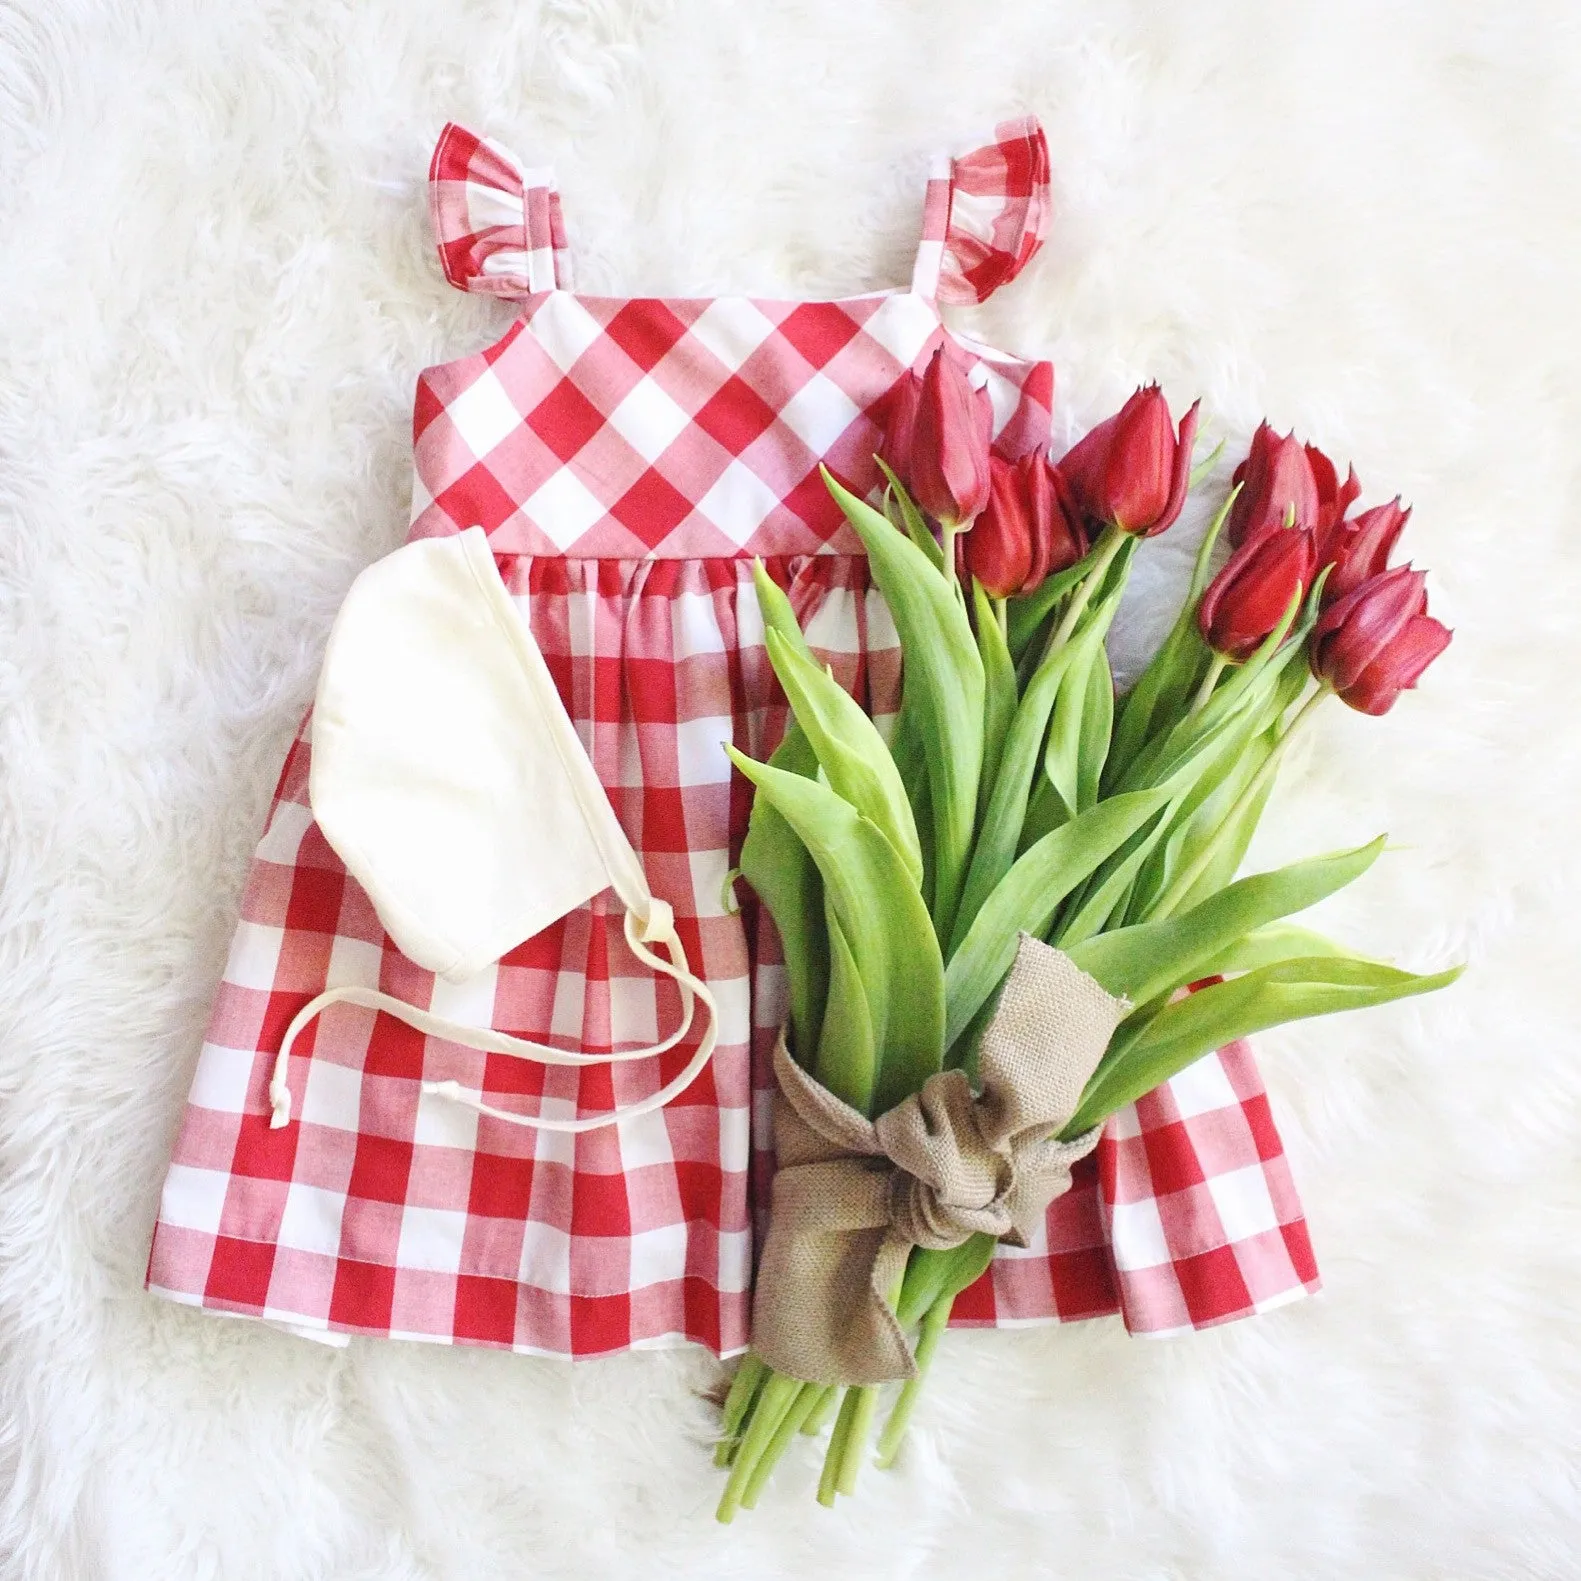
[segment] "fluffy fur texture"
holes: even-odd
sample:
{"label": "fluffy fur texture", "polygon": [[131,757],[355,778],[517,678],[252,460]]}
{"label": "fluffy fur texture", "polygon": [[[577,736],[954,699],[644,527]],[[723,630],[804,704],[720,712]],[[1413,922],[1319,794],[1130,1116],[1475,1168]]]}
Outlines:
{"label": "fluffy fur texture", "polygon": [[[0,1570],[33,1578],[606,1576],[1562,1577],[1576,1572],[1578,1126],[1574,670],[1581,192],[1581,30],[1564,0],[1501,9],[1467,3],[1218,5],[672,0],[0,1],[0,1364]],[[149,1299],[139,1285],[159,1186],[254,841],[337,603],[357,569],[402,540],[413,375],[496,335],[503,310],[444,287],[428,241],[422,177],[434,133],[452,115],[558,166],[584,289],[840,294],[906,278],[927,148],[1024,106],[1043,115],[1055,158],[1058,219],[1042,258],[979,316],[989,339],[1056,357],[1068,436],[1157,375],[1179,409],[1196,393],[1232,456],[1264,413],[1356,461],[1373,503],[1401,490],[1417,509],[1407,539],[1457,640],[1422,688],[1382,724],[1331,708],[1283,785],[1253,859],[1261,866],[1391,831],[1397,850],[1319,924],[1418,967],[1468,959],[1465,983],[1433,999],[1266,1035],[1259,1042],[1328,1283],[1321,1298],[1185,1341],[1131,1342],[1114,1323],[950,1338],[903,1464],[830,1514],[813,1506],[814,1450],[795,1452],[760,1508],[725,1534],[709,1518],[721,1482],[706,1453],[718,1367],[699,1351],[570,1366],[495,1354],[357,1341],[343,1353]],[[1152,546],[1124,638],[1133,659],[1166,620],[1190,526]]]}

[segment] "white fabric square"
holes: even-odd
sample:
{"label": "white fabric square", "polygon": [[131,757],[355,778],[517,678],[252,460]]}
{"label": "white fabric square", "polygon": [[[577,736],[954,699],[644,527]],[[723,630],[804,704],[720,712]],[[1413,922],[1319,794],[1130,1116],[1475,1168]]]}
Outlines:
{"label": "white fabric square", "polygon": [[[495,185],[469,179],[464,184],[468,220],[475,233],[497,228],[521,228],[523,214],[521,195]],[[482,138],[481,145],[491,151],[497,160],[512,165],[516,164],[515,156],[494,139]],[[522,180],[525,187],[528,174],[523,170]]]}
{"label": "white fabric square", "polygon": [[809,646],[821,654],[853,653],[853,637],[861,629],[857,612],[859,595],[848,588],[832,589],[804,627],[804,636]]}
{"label": "white fabric square", "polygon": [[673,1162],[673,1151],[663,1113],[655,1112],[620,1122],[617,1127],[621,1166],[625,1172],[657,1165],[666,1166]]}
{"label": "white fabric square", "polygon": [[1143,1134],[1139,1113],[1134,1103],[1126,1105],[1112,1115],[1106,1124],[1106,1134],[1116,1142],[1139,1139]]}
{"label": "white fabric square", "polygon": [[690,424],[690,417],[652,378],[643,376],[609,415],[608,424],[649,463],[657,461]]}
{"label": "white fabric square", "polygon": [[337,1256],[340,1245],[341,1221],[346,1198],[344,1193],[294,1182],[288,1190],[279,1232],[279,1245],[289,1249],[332,1257]]}
{"label": "white fabric square", "polygon": [[832,380],[819,371],[780,408],[779,419],[817,455],[825,455],[861,414],[861,408]]}
{"label": "white fabric square", "polygon": [[1238,1100],[1217,1053],[1210,1053],[1179,1072],[1169,1082],[1169,1090],[1182,1118],[1238,1107]]}
{"label": "white fabric square", "polygon": [[570,969],[562,964],[554,983],[554,1000],[549,1031],[554,1036],[578,1041],[582,1035],[586,993],[586,978],[584,974]]}
{"label": "white fabric square", "polygon": [[219,1229],[230,1177],[225,1172],[172,1163],[168,1171],[161,1199],[160,1222],[166,1225],[216,1234]]}
{"label": "white fabric square", "polygon": [[[568,1294],[570,1290],[570,1236],[551,1225],[536,1222],[530,1218],[525,1222],[519,1273],[519,1278],[522,1283],[555,1293]],[[544,1140],[571,1143],[574,1138],[564,1133],[553,1135],[544,1132]]]}
{"label": "white fabric square", "polygon": [[1278,1228],[1278,1216],[1271,1198],[1265,1173],[1261,1165],[1255,1163],[1226,1173],[1208,1175],[1206,1183],[1220,1220],[1226,1243],[1234,1243]]}
{"label": "white fabric square", "polygon": [[492,254],[483,261],[482,270],[484,274],[533,281],[547,281],[553,278],[553,250],[546,247],[535,249],[502,249]]}
{"label": "white fabric square", "polygon": [[429,1006],[431,1013],[439,1017],[466,1025],[486,1028],[492,1025],[498,985],[498,967],[491,965],[462,981],[436,978]]}
{"label": "white fabric square", "polygon": [[675,638],[674,647],[677,655],[689,657],[703,652],[724,653],[726,648],[715,599],[710,594],[683,591],[676,594],[672,601],[672,628]]}
{"label": "white fabric square", "polygon": [[1150,1196],[1136,1202],[1114,1204],[1112,1211],[1111,1243],[1116,1268],[1126,1272],[1166,1265],[1171,1259],[1156,1199]]}
{"label": "white fabric square", "polygon": [[244,1114],[255,1061],[254,1053],[214,1044],[205,1044],[200,1054],[190,1090],[190,1103],[201,1107],[232,1114]]}
{"label": "white fabric square", "polygon": [[475,457],[481,459],[521,426],[522,416],[492,370],[485,370],[468,388],[449,402],[447,412],[462,440]]}
{"label": "white fabric square", "polygon": [[685,1271],[687,1228],[684,1224],[671,1224],[631,1234],[629,1241],[629,1289],[634,1291],[682,1277]]}
{"label": "white fabric square", "polygon": [[[939,321],[935,310],[925,301],[912,294],[900,294],[886,299],[863,325],[863,333],[882,347],[903,367],[910,368],[938,327]],[[942,244],[924,242],[923,249]]]}
{"label": "white fabric square", "polygon": [[725,892],[725,880],[729,871],[728,852],[721,850],[695,850],[687,853],[698,918],[727,916],[737,909],[734,900],[727,906],[728,897]]}
{"label": "white fabric square", "polygon": [[414,469],[409,520],[414,521],[433,504],[433,497],[425,483],[421,472]]}
{"label": "white fabric square", "polygon": [[523,512],[563,551],[607,515],[606,505],[586,487],[570,466],[562,466],[554,471],[546,482],[523,503]]}
{"label": "white fabric square", "polygon": [[747,1231],[721,1232],[718,1238],[718,1274],[719,1290],[727,1292],[745,1292],[750,1288],[752,1268],[751,1237]]}
{"label": "white fabric square", "polygon": [[779,494],[740,458],[733,458],[697,504],[698,511],[737,544],[745,544],[781,502]]}
{"label": "white fabric square", "polygon": [[532,335],[561,371],[569,370],[588,348],[601,338],[603,331],[597,320],[573,297],[563,292],[548,296],[532,317]]}
{"label": "white fabric square", "polygon": [[419,1098],[412,1139],[417,1145],[453,1148],[470,1152],[475,1150],[480,1117],[476,1110],[432,1094],[422,1093]]}
{"label": "white fabric square", "polygon": [[691,325],[689,335],[734,374],[774,331],[775,325],[754,303],[742,298],[722,298],[713,302]]}
{"label": "white fabric square", "polygon": [[304,836],[313,823],[311,808],[296,801],[282,801],[277,804],[257,849],[259,859],[288,866],[295,863]]}
{"label": "white fabric square", "polygon": [[269,992],[275,987],[284,930],[280,927],[256,923],[243,919],[239,924],[231,945],[225,972],[225,981],[236,986]]}
{"label": "white fabric square", "polygon": [[357,986],[375,988],[379,985],[383,959],[383,947],[379,944],[337,933],[332,945],[327,980],[332,986]]}
{"label": "white fabric square", "polygon": [[646,968],[639,966],[642,976],[611,975],[608,985],[608,998],[612,1039],[618,1044],[650,1044],[659,1040],[656,1004],[656,980]]}
{"label": "white fabric square", "polygon": [[359,1129],[362,1077],[360,1070],[337,1064],[325,1057],[319,1056],[309,1060],[301,1114],[302,1122],[354,1132]]}
{"label": "white fabric square", "polygon": [[468,1215],[464,1212],[412,1206],[407,1206],[402,1215],[397,1262],[400,1268],[436,1272],[455,1273],[459,1271]]}
{"label": "white fabric square", "polygon": [[675,727],[675,738],[679,784],[685,788],[727,783],[731,773],[730,761],[724,750],[724,744],[733,741],[734,729],[731,719],[723,716],[704,716],[697,718],[678,721]]}

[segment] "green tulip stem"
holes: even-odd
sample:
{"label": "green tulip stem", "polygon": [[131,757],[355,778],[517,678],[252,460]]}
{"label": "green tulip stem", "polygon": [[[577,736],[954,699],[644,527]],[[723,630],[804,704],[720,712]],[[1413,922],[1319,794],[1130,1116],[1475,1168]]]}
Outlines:
{"label": "green tulip stem", "polygon": [[906,1381],[896,1402],[891,1410],[877,1443],[877,1465],[883,1469],[891,1468],[897,1456],[939,1343],[948,1325],[955,1298],[954,1292],[946,1292],[924,1315],[915,1349],[916,1374]]}
{"label": "green tulip stem", "polygon": [[840,1399],[840,1390],[834,1385],[823,1386],[821,1394],[803,1422],[800,1430],[803,1435],[815,1436],[823,1430]]}
{"label": "green tulip stem", "polygon": [[1188,716],[1196,714],[1210,699],[1224,670],[1230,662],[1226,656],[1215,652],[1208,669],[1188,711]]}
{"label": "green tulip stem", "polygon": [[826,1387],[815,1383],[804,1383],[776,1428],[773,1436],[747,1478],[740,1501],[741,1508],[750,1509],[755,1507],[759,1494],[792,1440],[821,1402]]}
{"label": "green tulip stem", "polygon": [[741,1433],[754,1399],[768,1372],[766,1365],[749,1349],[739,1364],[722,1408],[721,1439],[716,1447],[715,1464],[722,1467],[730,1465],[739,1446]]}
{"label": "green tulip stem", "polygon": [[1093,593],[1101,583],[1111,563],[1128,535],[1116,523],[1105,527],[1097,543],[1092,567],[1072,592],[1069,602],[1040,659],[1039,667],[1068,643]]}
{"label": "green tulip stem", "polygon": [[804,1386],[801,1380],[788,1377],[771,1371],[762,1386],[716,1513],[716,1519],[722,1524],[729,1524],[741,1503],[751,1477],[773,1440],[784,1417],[792,1408]]}
{"label": "green tulip stem", "polygon": [[1148,914],[1147,921],[1166,919],[1188,895],[1213,858],[1225,833],[1234,830],[1240,817],[1256,799],[1277,771],[1281,757],[1298,730],[1330,690],[1322,685],[1311,694],[1292,719],[1261,766],[1248,782],[1221,821],[1215,836],[1206,842],[1196,857],[1178,876]]}
{"label": "green tulip stem", "polygon": [[838,1494],[854,1495],[863,1457],[867,1449],[880,1393],[876,1387],[864,1386],[851,1389],[848,1395],[855,1398],[842,1445],[836,1483]]}
{"label": "green tulip stem", "polygon": [[951,587],[959,591],[956,573],[954,542],[960,528],[957,523],[941,519],[939,523],[941,547],[943,557],[942,570]]}
{"label": "green tulip stem", "polygon": [[838,1482],[842,1467],[845,1445],[848,1438],[860,1390],[849,1386],[843,1392],[839,1409],[826,1453],[817,1496],[818,1502],[826,1507],[832,1507],[838,1492]]}

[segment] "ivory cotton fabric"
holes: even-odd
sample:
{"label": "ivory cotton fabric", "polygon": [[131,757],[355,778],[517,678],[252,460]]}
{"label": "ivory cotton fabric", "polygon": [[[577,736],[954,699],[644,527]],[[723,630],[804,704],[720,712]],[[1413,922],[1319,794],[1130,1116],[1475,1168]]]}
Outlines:
{"label": "ivory cotton fabric", "polygon": [[[746,1346],[753,1247],[773,1168],[766,1099],[785,990],[772,931],[751,903],[738,915],[725,891],[751,802],[721,743],[766,758],[785,724],[750,578],[754,555],[787,590],[813,648],[874,714],[897,706],[897,638],[853,534],[817,476],[822,461],[863,493],[880,481],[872,459],[890,389],[942,343],[987,381],[999,445],[1011,455],[1049,440],[1054,370],[952,335],[939,311],[1006,286],[1034,254],[1050,222],[1047,145],[1036,122],[1021,119],[929,167],[908,286],[831,300],[590,296],[571,290],[567,217],[550,172],[455,124],[442,131],[430,166],[429,205],[447,278],[515,305],[519,317],[485,350],[424,371],[417,380],[411,537],[449,536],[480,525],[656,896],[672,905],[685,954],[718,1000],[720,1037],[707,1071],[664,1110],[574,1137],[531,1134],[422,1091],[422,1081],[456,1081],[497,1107],[574,1118],[639,1103],[685,1068],[696,1033],[658,1059],[578,1072],[465,1050],[352,1004],[333,1004],[295,1045],[290,1076],[298,1122],[268,1130],[267,1073],[287,1024],[309,999],[332,986],[372,987],[443,1017],[595,1054],[654,1043],[679,1023],[679,996],[626,949],[619,899],[606,892],[460,984],[437,979],[402,954],[311,818],[309,727],[290,752],[256,857],[163,1192],[147,1275],[149,1288],[180,1301],[328,1336],[390,1335],[584,1357],[693,1339],[724,1355]],[[1317,1276],[1299,1205],[1249,1050],[1237,1046],[1116,1118],[1091,1164],[1025,1250],[1003,1256],[956,1307],[962,1324],[1122,1314],[1139,1331],[1183,1330],[1261,1311],[1313,1288]]]}

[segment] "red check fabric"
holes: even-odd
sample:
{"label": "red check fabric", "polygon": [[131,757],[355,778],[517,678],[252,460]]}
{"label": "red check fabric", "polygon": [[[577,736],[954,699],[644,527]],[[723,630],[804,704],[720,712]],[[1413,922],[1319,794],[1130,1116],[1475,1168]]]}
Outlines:
{"label": "red check fabric", "polygon": [[[416,398],[413,538],[481,527],[656,895],[672,905],[686,952],[719,1001],[719,1046],[701,1077],[667,1108],[577,1135],[519,1129],[422,1091],[422,1082],[453,1078],[499,1107],[569,1117],[630,1105],[675,1076],[695,1048],[695,1034],[661,1057],[602,1068],[544,1067],[469,1050],[344,1002],[327,1009],[295,1047],[289,1075],[296,1122],[270,1130],[267,1078],[288,1021],[325,987],[371,986],[449,1018],[594,1053],[648,1045],[678,1023],[679,993],[629,954],[619,904],[601,895],[462,985],[437,980],[401,955],[312,820],[307,722],[289,754],[254,864],[165,1185],[148,1267],[148,1287],[176,1300],[335,1340],[359,1332],[581,1357],[692,1340],[725,1355],[746,1345],[755,1220],[768,1203],[770,1054],[785,1005],[784,973],[768,917],[729,884],[751,803],[721,744],[764,758],[785,726],[750,574],[755,555],[787,591],[813,646],[874,715],[893,714],[901,684],[896,633],[855,540],[817,476],[821,462],[863,494],[879,483],[872,458],[890,391],[941,344],[991,393],[998,446],[1012,456],[1049,440],[1054,370],[979,345],[945,328],[938,303],[982,300],[1032,258],[1048,224],[1047,152],[1036,122],[1013,122],[983,147],[935,165],[924,200],[923,237],[911,286],[828,302],[597,297],[573,294],[560,204],[549,172],[525,168],[501,145],[449,126],[435,152],[430,190],[442,264],[451,283],[511,300],[520,315],[496,345],[421,374]],[[1134,1331],[1176,1331],[1263,1310],[1316,1284],[1300,1211],[1250,1052],[1238,1045],[1205,1061],[1115,1120],[1074,1189],[1051,1210],[1044,1243],[1002,1255],[960,1304],[957,1322],[997,1325],[1121,1312]]]}

